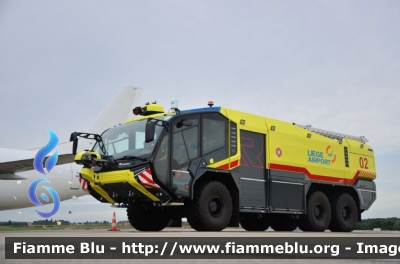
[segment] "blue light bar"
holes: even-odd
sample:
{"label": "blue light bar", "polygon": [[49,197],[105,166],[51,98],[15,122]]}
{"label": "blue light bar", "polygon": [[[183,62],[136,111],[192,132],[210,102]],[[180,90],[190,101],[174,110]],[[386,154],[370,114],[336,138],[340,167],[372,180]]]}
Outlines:
{"label": "blue light bar", "polygon": [[180,112],[181,114],[185,113],[194,112],[202,112],[215,111],[220,112],[221,108],[222,107],[206,107],[204,108],[200,108],[185,110],[181,110]]}

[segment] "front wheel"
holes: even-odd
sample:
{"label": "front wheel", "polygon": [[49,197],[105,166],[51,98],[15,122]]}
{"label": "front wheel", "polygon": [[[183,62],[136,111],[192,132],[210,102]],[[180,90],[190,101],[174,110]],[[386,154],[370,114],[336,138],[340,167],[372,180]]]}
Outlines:
{"label": "front wheel", "polygon": [[211,181],[202,183],[196,187],[193,200],[189,200],[185,202],[186,216],[187,220],[193,229],[200,231],[220,231],[227,227],[232,216],[232,212],[233,208],[232,203],[232,199],[226,186],[222,183],[218,181]]}
{"label": "front wheel", "polygon": [[160,231],[164,229],[168,224],[170,220],[169,214],[164,210],[158,207],[150,206],[143,206],[139,204],[133,204],[128,206],[127,213],[128,219],[133,228],[139,231]]}

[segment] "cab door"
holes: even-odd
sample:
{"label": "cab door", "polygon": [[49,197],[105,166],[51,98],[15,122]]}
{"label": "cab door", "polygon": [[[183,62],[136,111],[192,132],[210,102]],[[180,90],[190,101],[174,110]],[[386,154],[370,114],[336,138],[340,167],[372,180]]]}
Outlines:
{"label": "cab door", "polygon": [[200,146],[199,142],[200,128],[200,116],[196,114],[194,115],[186,115],[176,119],[172,124],[171,158],[170,161],[170,186],[176,195],[181,196],[189,196],[190,191],[189,186],[192,176],[188,169],[192,161],[194,161],[200,157]]}
{"label": "cab door", "polygon": [[265,134],[256,133],[250,131],[242,130],[240,131],[241,147],[241,159],[240,164],[241,184],[240,205],[242,209],[260,210],[265,211],[267,207],[267,191],[268,179],[265,167],[266,167]]}

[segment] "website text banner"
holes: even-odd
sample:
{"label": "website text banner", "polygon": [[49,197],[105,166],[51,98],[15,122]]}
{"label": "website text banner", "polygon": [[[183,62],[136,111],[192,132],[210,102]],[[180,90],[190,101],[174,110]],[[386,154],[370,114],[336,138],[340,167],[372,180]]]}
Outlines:
{"label": "website text banner", "polygon": [[87,238],[81,237],[54,238],[50,237],[5,237],[5,259],[12,259],[242,259],[355,259],[400,259],[400,237],[307,237],[303,238],[249,237],[170,237],[166,238],[144,237],[127,238],[123,237],[91,237]]}

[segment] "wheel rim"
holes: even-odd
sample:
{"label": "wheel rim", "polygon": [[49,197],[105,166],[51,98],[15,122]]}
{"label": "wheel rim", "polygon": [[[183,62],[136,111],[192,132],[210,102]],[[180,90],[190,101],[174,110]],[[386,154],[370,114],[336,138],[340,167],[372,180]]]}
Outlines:
{"label": "wheel rim", "polygon": [[349,206],[344,206],[342,210],[342,216],[344,220],[349,220],[351,216],[351,211]]}
{"label": "wheel rim", "polygon": [[222,200],[218,197],[216,196],[211,199],[208,206],[210,214],[215,217],[219,216],[221,214],[223,206],[223,204]]}
{"label": "wheel rim", "polygon": [[314,215],[317,220],[322,220],[324,217],[325,213],[325,209],[322,204],[319,204],[315,206],[314,211]]}

